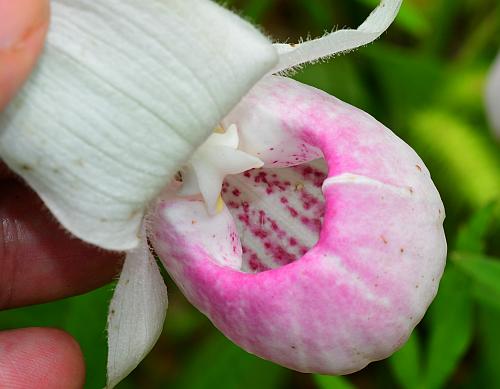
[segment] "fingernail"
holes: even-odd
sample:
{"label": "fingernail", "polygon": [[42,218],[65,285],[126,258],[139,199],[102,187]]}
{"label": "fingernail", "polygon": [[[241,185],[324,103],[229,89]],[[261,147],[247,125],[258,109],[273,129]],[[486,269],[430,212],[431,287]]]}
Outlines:
{"label": "fingernail", "polygon": [[49,0],[0,0],[0,50],[5,50],[17,47],[31,31],[39,26],[47,20],[49,13]]}

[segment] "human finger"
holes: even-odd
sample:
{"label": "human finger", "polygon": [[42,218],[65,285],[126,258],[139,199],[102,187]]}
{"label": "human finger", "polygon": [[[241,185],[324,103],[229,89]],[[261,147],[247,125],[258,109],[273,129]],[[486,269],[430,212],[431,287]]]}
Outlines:
{"label": "human finger", "polygon": [[0,110],[4,107],[27,78],[36,61],[42,49],[49,22],[49,0],[0,0]]}
{"label": "human finger", "polygon": [[0,388],[21,389],[35,388],[42,389],[75,389],[84,387],[85,371],[82,353],[76,341],[68,334],[59,330],[48,328],[26,328],[0,332]]}
{"label": "human finger", "polygon": [[105,251],[86,244],[72,236],[61,227],[34,193],[20,182],[13,180],[2,180],[0,184],[0,253],[0,309],[44,302],[86,292],[110,282],[120,270],[123,254]]}

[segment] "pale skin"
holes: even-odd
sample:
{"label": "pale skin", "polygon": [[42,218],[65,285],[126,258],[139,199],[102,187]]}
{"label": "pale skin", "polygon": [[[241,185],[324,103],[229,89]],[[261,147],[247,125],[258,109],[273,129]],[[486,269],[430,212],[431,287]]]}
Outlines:
{"label": "pale skin", "polygon": [[[59,226],[34,193],[6,168],[0,160],[0,309],[5,309],[46,302],[86,292],[108,283],[119,271],[123,256],[105,252],[92,247],[72,237]],[[85,369],[81,351],[76,341],[68,334],[60,330],[47,328],[25,328],[0,331],[0,388],[40,388],[63,389],[82,388],[84,381]],[[29,75],[42,49],[49,22],[49,0],[0,0],[0,110],[6,106]]]}

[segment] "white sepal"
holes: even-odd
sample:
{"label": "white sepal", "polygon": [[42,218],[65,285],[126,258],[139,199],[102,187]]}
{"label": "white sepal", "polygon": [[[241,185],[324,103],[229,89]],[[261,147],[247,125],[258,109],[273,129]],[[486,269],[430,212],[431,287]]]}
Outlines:
{"label": "white sepal", "polygon": [[276,51],[267,39],[251,25],[236,15],[208,0],[110,0],[104,1],[82,0],[53,0],[51,26],[45,51],[36,70],[23,90],[0,117],[0,157],[34,189],[61,223],[76,236],[95,245],[112,250],[129,250],[138,244],[137,236],[145,208],[241,97],[278,61]]}
{"label": "white sepal", "polygon": [[321,59],[327,58],[341,52],[351,50],[369,43],[378,38],[392,23],[398,12],[403,0],[381,0],[380,4],[360,26],[356,30],[350,29],[337,30],[320,38],[293,45],[289,44],[274,44],[280,56],[279,64],[272,71],[272,73],[280,72],[302,64],[315,61]]}
{"label": "white sepal", "polygon": [[142,360],[150,351],[160,336],[165,318],[168,303],[166,287],[155,260],[150,252],[145,237],[138,246],[127,254],[119,280],[109,307],[108,326],[108,341],[107,388],[112,388],[128,375]]}

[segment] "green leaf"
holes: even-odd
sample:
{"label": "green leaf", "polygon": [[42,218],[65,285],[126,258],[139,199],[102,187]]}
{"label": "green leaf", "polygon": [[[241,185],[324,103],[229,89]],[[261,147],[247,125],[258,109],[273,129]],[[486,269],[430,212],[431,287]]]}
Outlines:
{"label": "green leaf", "polygon": [[[391,46],[381,41],[374,45],[366,46],[358,54],[367,59],[377,85],[381,98],[378,104],[383,103],[387,105],[386,111],[390,112],[392,116],[392,129],[397,131],[399,127],[405,127],[413,121],[408,114],[428,106],[440,90],[443,80],[446,75],[444,64],[440,61],[420,55],[419,53],[405,48]],[[379,114],[376,118],[380,120]]]}
{"label": "green leaf", "polygon": [[85,388],[90,389],[99,389],[105,387],[106,379],[107,343],[106,326],[109,302],[112,295],[112,287],[106,286],[72,300],[68,307],[64,320],[64,329],[74,336],[80,345],[84,356],[87,371]]}
{"label": "green leaf", "polygon": [[484,90],[487,74],[490,69],[482,64],[479,66],[455,66],[447,68],[447,75],[445,80],[438,93],[436,104],[467,120],[471,119],[480,123],[485,121]]}
{"label": "green leaf", "polygon": [[318,63],[313,66],[306,67],[292,77],[298,81],[319,88],[328,93],[346,102],[369,111],[373,104],[372,99],[365,87],[361,73],[355,61],[357,57],[355,54],[349,57],[345,56],[338,57],[333,60],[328,62]]}
{"label": "green leaf", "polygon": [[467,65],[476,62],[478,58],[481,58],[487,50],[489,45],[492,47],[499,47],[500,42],[498,39],[498,34],[500,30],[499,19],[500,21],[500,1],[495,4],[486,4],[485,7],[489,9],[486,15],[481,15],[481,23],[477,24],[475,23],[473,28],[465,35],[465,39],[460,46],[460,51],[453,62]]}
{"label": "green leaf", "polygon": [[71,298],[50,303],[14,309],[6,311],[0,311],[0,329],[12,329],[24,327],[38,326],[41,327],[53,327],[64,328],[64,319],[71,303]]}
{"label": "green leaf", "polygon": [[[431,32],[431,23],[425,16],[416,6],[406,0],[402,6],[398,15],[394,23],[403,30],[419,38],[426,36]],[[365,4],[373,8],[377,6],[380,2],[379,0],[358,0],[358,2]]]}
{"label": "green leaf", "polygon": [[420,372],[421,368],[420,364],[421,350],[420,343],[417,332],[415,330],[411,335],[406,344],[398,351],[390,357],[389,362],[391,369],[399,384],[403,389],[412,389],[417,387],[420,379]]}
{"label": "green leaf", "polygon": [[491,309],[486,307],[482,307],[479,311],[478,341],[479,347],[479,362],[477,365],[477,378],[474,382],[476,388],[496,388],[500,387],[500,371],[499,367],[500,355],[500,311]]}
{"label": "green leaf", "polygon": [[497,202],[493,202],[476,211],[469,221],[459,231],[455,245],[455,249],[459,252],[482,253],[484,250],[485,242],[487,233],[495,215],[495,208],[498,204]]}
{"label": "green leaf", "polygon": [[221,389],[274,389],[280,386],[288,371],[279,366],[247,353],[235,345],[215,330],[212,335],[202,344],[195,348],[197,352],[189,359],[177,383],[172,387],[190,389],[210,389],[214,388]]}
{"label": "green leaf", "polygon": [[330,376],[314,374],[313,377],[315,382],[318,389],[354,389],[355,387],[350,383],[348,379],[340,376]]}
{"label": "green leaf", "polygon": [[473,331],[473,305],[467,278],[453,267],[449,265],[442,279],[439,292],[430,309],[430,337],[423,380],[421,387],[428,389],[439,388],[444,385],[455,370],[468,349],[472,339]]}
{"label": "green leaf", "polygon": [[336,14],[337,8],[335,8],[330,0],[298,0],[298,5],[307,13],[314,23],[315,27],[323,30],[332,28],[332,18],[331,16]]}
{"label": "green leaf", "polygon": [[500,259],[488,257],[481,255],[465,253],[454,253],[451,257],[454,262],[461,271],[481,286],[491,289],[495,293],[500,294]]}
{"label": "green leaf", "polygon": [[268,11],[274,4],[274,2],[266,0],[251,0],[247,1],[246,5],[243,10],[243,14],[247,17],[256,22],[260,22]]}
{"label": "green leaf", "polygon": [[445,50],[449,49],[451,41],[455,38],[456,33],[455,26],[455,21],[457,20],[464,2],[464,0],[442,0],[430,2],[433,14],[431,23],[433,24],[432,35],[432,39],[425,40],[426,49],[433,54],[443,54]]}
{"label": "green leaf", "polygon": [[202,313],[197,310],[189,303],[171,280],[169,280],[169,302],[167,318],[164,325],[163,336],[168,337],[172,343],[181,343],[193,336],[195,332],[200,330],[203,326],[207,324],[207,319]]}
{"label": "green leaf", "polygon": [[481,208],[500,198],[500,155],[498,151],[498,147],[475,127],[460,119],[455,114],[439,110],[426,110],[412,116],[408,121],[411,125],[410,142],[426,163],[430,161],[436,167],[432,170],[434,178],[438,178],[441,187],[447,191],[448,198],[456,207],[459,203],[464,202],[473,209]]}
{"label": "green leaf", "polygon": [[490,288],[478,283],[473,286],[472,291],[473,295],[476,301],[483,306],[499,310],[500,312],[500,293],[496,290]]}

